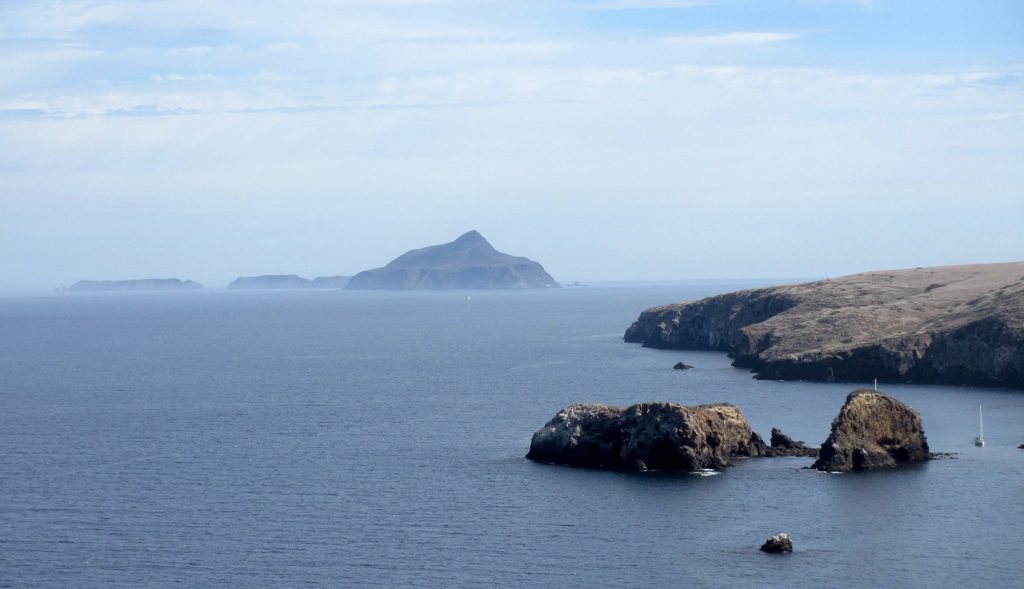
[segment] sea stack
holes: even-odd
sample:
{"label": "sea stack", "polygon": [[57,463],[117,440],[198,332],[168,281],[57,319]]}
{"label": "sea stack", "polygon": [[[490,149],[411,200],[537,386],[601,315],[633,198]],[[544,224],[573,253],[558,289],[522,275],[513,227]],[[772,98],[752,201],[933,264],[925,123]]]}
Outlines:
{"label": "sea stack", "polygon": [[982,385],[1024,388],[1024,262],[969,265],[872,272],[802,284],[747,290],[719,295],[692,302],[653,307],[642,312],[625,333],[624,340],[655,348],[720,350],[730,353],[736,366],[749,368],[763,379],[856,382],[908,382]]}
{"label": "sea stack", "polygon": [[832,424],[831,433],[822,445],[818,460],[812,465],[815,469],[831,472],[844,472],[890,468],[902,463],[929,460],[929,449],[919,413],[897,400],[877,391],[862,389],[851,393]]}
{"label": "sea stack", "polygon": [[576,404],[563,409],[534,434],[527,458],[540,462],[632,471],[698,471],[729,466],[736,457],[764,456],[766,447],[760,436],[753,432],[739,409],[731,404],[713,404],[690,407],[667,402],[638,403],[627,408],[595,404]]}
{"label": "sea stack", "polygon": [[357,290],[472,289],[517,289],[558,287],[558,283],[546,272],[541,264],[527,258],[513,256],[497,251],[478,231],[469,231],[452,242],[409,251],[382,267],[361,272],[352,277],[345,288]]}

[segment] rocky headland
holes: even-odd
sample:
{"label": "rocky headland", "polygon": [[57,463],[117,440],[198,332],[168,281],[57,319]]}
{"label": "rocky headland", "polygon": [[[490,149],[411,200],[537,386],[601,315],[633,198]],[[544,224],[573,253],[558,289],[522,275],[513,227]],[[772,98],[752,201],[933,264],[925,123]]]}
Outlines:
{"label": "rocky headland", "polygon": [[576,404],[563,409],[533,435],[527,458],[540,462],[632,471],[699,471],[705,469],[718,469],[730,465],[734,458],[765,455],[766,446],[760,436],[753,432],[738,407],[727,404],[715,404],[690,407],[672,403],[656,402],[636,404],[626,408],[595,404]]}
{"label": "rocky headland", "polygon": [[874,470],[894,467],[902,463],[924,461],[930,458],[929,446],[925,437],[920,415],[916,411],[899,401],[876,391],[862,389],[851,393],[832,424],[831,433],[821,447],[818,460],[812,465],[814,469],[831,472],[846,472],[858,470]]}
{"label": "rocky headland", "polygon": [[175,278],[169,279],[145,279],[123,280],[82,280],[70,286],[65,290],[79,292],[122,291],[157,291],[180,290],[198,290],[203,288],[202,284],[189,280],[182,280]]}
{"label": "rocky headland", "polygon": [[382,267],[357,273],[346,285],[346,289],[379,290],[445,289],[512,289],[557,287],[558,283],[546,272],[541,264],[527,258],[513,256],[497,251],[478,231],[469,231],[452,242],[409,251]]}
{"label": "rocky headland", "polygon": [[625,340],[656,348],[718,350],[730,353],[736,366],[750,368],[759,378],[857,382],[879,381],[966,384],[1024,388],[1024,262],[997,264],[952,266],[873,272],[794,285],[754,289],[719,295],[692,302],[647,308],[625,333]]}

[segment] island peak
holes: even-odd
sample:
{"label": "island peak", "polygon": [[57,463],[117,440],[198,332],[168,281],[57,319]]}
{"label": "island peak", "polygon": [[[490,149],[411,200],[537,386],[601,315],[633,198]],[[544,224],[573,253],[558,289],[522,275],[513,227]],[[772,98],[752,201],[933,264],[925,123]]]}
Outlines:
{"label": "island peak", "polygon": [[541,264],[527,258],[509,255],[496,250],[485,237],[475,229],[463,234],[452,242],[411,250],[396,258],[383,267],[360,272],[349,281],[345,288],[362,290],[375,289],[405,290],[412,289],[511,289],[557,287],[557,282],[546,272]]}

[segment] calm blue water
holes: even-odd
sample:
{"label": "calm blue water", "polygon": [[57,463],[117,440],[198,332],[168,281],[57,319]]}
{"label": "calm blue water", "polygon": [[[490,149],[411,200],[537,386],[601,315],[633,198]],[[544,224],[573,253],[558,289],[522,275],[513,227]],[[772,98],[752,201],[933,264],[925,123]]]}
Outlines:
{"label": "calm blue water", "polygon": [[[719,354],[647,350],[621,341],[622,332],[643,308],[747,285],[697,283],[671,286],[609,286],[526,292],[418,293],[308,292],[50,296],[0,299],[0,587],[68,586],[649,587],[672,586],[1017,587],[1024,576],[1024,449],[1024,392],[933,386],[889,386],[884,389],[921,411],[932,450],[959,452],[959,458],[891,472],[831,476],[804,469],[812,459],[748,460],[715,476],[610,473],[540,465],[524,460],[532,432],[568,403],[588,400],[625,405],[644,400],[736,403],[765,438],[772,426],[818,445],[852,385],[758,382]],[[766,536],[783,530],[794,535],[797,551],[785,557],[757,551]],[[985,405],[988,448],[973,448],[978,405]],[[679,359],[698,367],[684,374],[670,368]]]}

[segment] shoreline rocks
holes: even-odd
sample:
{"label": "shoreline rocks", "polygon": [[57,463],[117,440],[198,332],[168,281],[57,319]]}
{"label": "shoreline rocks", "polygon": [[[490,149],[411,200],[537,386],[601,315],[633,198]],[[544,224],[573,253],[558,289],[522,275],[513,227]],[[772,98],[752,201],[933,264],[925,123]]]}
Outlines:
{"label": "shoreline rocks", "polygon": [[533,435],[527,458],[538,462],[641,472],[651,470],[692,472],[729,466],[734,458],[763,456],[767,448],[760,436],[753,432],[738,408],[728,404],[714,404],[690,407],[672,403],[656,402],[636,404],[626,408],[613,407],[599,404],[576,404],[563,409]]}
{"label": "shoreline rocks", "polygon": [[833,421],[830,435],[822,445],[818,460],[811,467],[815,469],[830,472],[844,472],[890,468],[902,463],[925,461],[931,457],[919,413],[902,403],[877,391],[862,389],[851,393],[837,416]]}
{"label": "shoreline rocks", "polygon": [[749,368],[762,379],[852,382],[908,382],[962,384],[1024,388],[1024,261],[872,272],[802,284],[755,289],[718,295],[697,301],[649,308],[625,331],[624,340],[655,348],[717,350],[731,354],[737,367]]}

